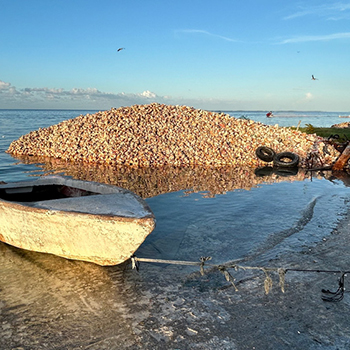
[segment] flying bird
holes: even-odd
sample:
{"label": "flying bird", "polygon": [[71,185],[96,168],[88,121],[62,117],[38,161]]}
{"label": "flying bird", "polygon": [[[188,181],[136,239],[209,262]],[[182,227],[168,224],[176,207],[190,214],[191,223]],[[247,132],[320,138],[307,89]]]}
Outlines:
{"label": "flying bird", "polygon": [[117,51],[118,52],[125,49],[126,48],[118,48]]}
{"label": "flying bird", "polygon": [[314,80],[318,80],[318,79],[314,77],[314,76],[313,74],[311,79]]}

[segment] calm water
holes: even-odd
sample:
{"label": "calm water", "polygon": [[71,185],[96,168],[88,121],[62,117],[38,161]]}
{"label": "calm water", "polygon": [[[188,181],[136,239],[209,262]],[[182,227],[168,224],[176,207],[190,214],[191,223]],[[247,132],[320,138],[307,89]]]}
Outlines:
{"label": "calm water", "polygon": [[[349,180],[332,179],[329,174],[311,177],[301,172],[290,178],[275,174],[265,177],[255,176],[254,169],[230,168],[215,169],[187,168],[136,169],[118,168],[112,169],[53,161],[34,163],[27,159],[18,160],[5,153],[11,141],[32,130],[94,111],[54,111],[0,110],[0,181],[9,182],[52,173],[59,173],[76,178],[103,182],[129,188],[145,198],[154,212],[157,220],[157,226],[135,254],[139,257],[198,261],[201,256],[211,256],[215,264],[241,258],[248,264],[269,265],[270,261],[290,252],[307,250],[330,235],[345,212],[350,198],[350,189],[343,183]],[[211,328],[209,319],[216,315],[229,320],[229,316],[223,308],[221,299],[203,299],[192,294],[192,288],[178,284],[192,274],[194,268],[144,264],[139,274],[122,265],[105,268],[92,264],[68,260],[50,255],[25,251],[0,243],[0,348],[51,349],[141,349],[145,340],[158,344],[160,348],[187,348],[180,345],[166,347],[162,341],[172,332],[182,335],[179,339],[194,338],[191,329],[196,328],[192,319]],[[244,115],[254,120],[287,126],[298,124],[299,120],[318,126],[328,126],[340,122],[339,113],[276,113],[276,118],[267,119],[264,112],[229,112],[236,117]],[[213,331],[214,340],[220,343],[220,331],[217,327]],[[180,288],[187,297],[179,298],[175,288]],[[203,304],[203,308],[197,308],[193,315],[189,312],[194,306]],[[151,303],[155,305],[152,313],[148,312]],[[224,343],[211,348],[225,348]]]}
{"label": "calm water", "polygon": [[349,116],[350,112],[305,112],[285,111],[281,111],[273,112],[274,117],[270,118],[266,118],[266,112],[256,111],[228,111],[227,113],[237,118],[244,116],[245,117],[255,121],[261,122],[268,125],[273,125],[277,124],[282,127],[296,126],[300,123],[300,127],[305,127],[306,124],[310,124],[316,127],[330,127],[331,125],[340,123],[346,121],[350,121],[350,118],[339,118],[339,116]]}

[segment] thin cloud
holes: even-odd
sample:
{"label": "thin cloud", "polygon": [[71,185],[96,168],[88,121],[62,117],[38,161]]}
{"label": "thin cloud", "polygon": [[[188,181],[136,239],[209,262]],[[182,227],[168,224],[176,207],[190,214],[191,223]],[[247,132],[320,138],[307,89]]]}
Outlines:
{"label": "thin cloud", "polygon": [[70,90],[50,88],[45,87],[41,88],[28,88],[18,89],[9,83],[0,80],[0,105],[3,108],[56,108],[82,109],[108,109],[112,107],[129,106],[137,104],[147,104],[155,102],[159,103],[179,105],[187,105],[199,108],[214,109],[229,109],[232,104],[240,106],[240,101],[209,98],[190,98],[167,96],[161,96],[151,91],[147,90],[140,93],[127,93],[123,92],[117,93],[109,93],[103,92],[95,88],[74,88]]}
{"label": "thin cloud", "polygon": [[9,83],[5,83],[7,82],[0,81],[0,92],[1,94],[1,90],[8,90],[8,88],[12,85]]}
{"label": "thin cloud", "polygon": [[324,41],[328,41],[342,39],[349,39],[350,37],[350,32],[346,32],[342,33],[338,33],[326,35],[312,35],[306,36],[308,35],[302,36],[298,36],[282,40],[282,41],[278,42],[278,44],[300,43],[305,42]]}
{"label": "thin cloud", "polygon": [[140,94],[140,95],[147,98],[156,98],[157,96],[156,94],[148,90],[145,91]]}
{"label": "thin cloud", "polygon": [[168,99],[165,97],[159,96],[153,92],[146,90],[141,93],[127,93],[123,92],[117,93],[109,93],[103,92],[95,88],[89,88],[85,89],[79,88],[74,88],[70,90],[50,88],[45,87],[41,88],[28,88],[18,89],[9,83],[0,80],[0,105],[14,105],[19,106],[23,105],[32,106],[43,105],[48,104],[54,108],[56,104],[67,105],[82,105],[85,103],[100,105],[124,105],[141,104],[153,102],[164,102]]}
{"label": "thin cloud", "polygon": [[294,13],[283,18],[285,20],[289,20],[306,16],[311,16],[324,17],[329,20],[335,20],[348,19],[350,16],[350,3],[345,3],[337,2],[330,4],[324,4],[317,6],[304,7],[300,7],[300,10]]}
{"label": "thin cloud", "polygon": [[10,84],[12,83],[8,83],[0,80],[0,102],[2,97],[6,99],[10,99],[16,97],[20,94],[15,87]]}
{"label": "thin cloud", "polygon": [[305,99],[306,100],[308,101],[313,99],[313,97],[312,93],[308,92],[307,94],[306,92]]}
{"label": "thin cloud", "polygon": [[205,30],[191,29],[186,29],[184,30],[176,30],[175,33],[178,34],[200,34],[212,37],[221,39],[226,41],[233,42],[237,42],[238,40],[223,36],[211,33]]}

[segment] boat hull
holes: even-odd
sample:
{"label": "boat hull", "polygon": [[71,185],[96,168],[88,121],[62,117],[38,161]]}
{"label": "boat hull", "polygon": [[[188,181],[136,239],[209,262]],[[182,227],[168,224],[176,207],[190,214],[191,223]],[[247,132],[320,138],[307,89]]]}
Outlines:
{"label": "boat hull", "polygon": [[89,204],[96,208],[96,202],[119,203],[123,203],[126,194],[125,204],[130,207],[129,201],[132,196],[134,206],[141,205],[135,211],[140,211],[142,215],[129,215],[129,217],[120,215],[100,213],[98,208],[92,213],[88,213],[76,211],[71,211],[72,204],[68,204],[68,210],[60,210],[56,208],[65,208],[65,200],[63,199],[26,204],[4,200],[0,200],[0,240],[11,245],[21,248],[34,251],[54,254],[66,258],[91,262],[101,265],[115,265],[123,262],[130,258],[155,227],[155,219],[153,214],[146,204],[132,192],[119,188],[119,192],[96,196],[68,199],[67,201],[73,201],[77,207]]}

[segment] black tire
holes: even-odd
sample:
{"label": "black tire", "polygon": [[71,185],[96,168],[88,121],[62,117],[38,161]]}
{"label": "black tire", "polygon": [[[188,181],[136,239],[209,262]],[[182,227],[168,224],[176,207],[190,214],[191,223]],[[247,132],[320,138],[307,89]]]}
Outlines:
{"label": "black tire", "polygon": [[276,154],[273,149],[270,148],[265,146],[261,146],[256,149],[256,154],[258,158],[266,162],[272,162]]}
{"label": "black tire", "polygon": [[[274,164],[275,167],[286,168],[293,168],[298,166],[299,162],[299,157],[297,154],[290,152],[284,152],[276,154],[273,160]],[[287,159],[290,161],[285,161],[285,159]]]}
{"label": "black tire", "polygon": [[335,135],[331,134],[328,138],[328,140],[335,139],[339,139],[339,135],[337,134],[333,134]]}

